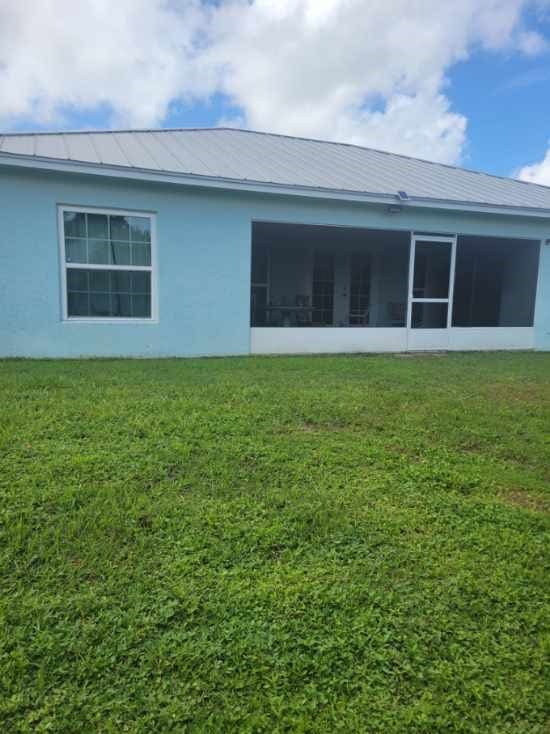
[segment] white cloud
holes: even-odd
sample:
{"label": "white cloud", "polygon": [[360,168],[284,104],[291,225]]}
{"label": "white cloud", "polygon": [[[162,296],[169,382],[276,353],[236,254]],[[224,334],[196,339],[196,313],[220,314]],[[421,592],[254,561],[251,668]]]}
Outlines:
{"label": "white cloud", "polygon": [[146,0],[31,0],[0,0],[0,119],[7,122],[28,117],[42,124],[62,122],[62,110],[67,107],[91,109],[104,103],[113,109],[113,124],[144,125],[157,123],[163,118],[172,99],[191,94],[209,80],[206,74],[201,77],[196,58],[197,38],[207,22],[208,14],[201,6],[198,0],[187,2],[178,10],[163,3]]}
{"label": "white cloud", "polygon": [[519,33],[517,38],[518,42],[518,47],[526,56],[535,56],[542,53],[548,49],[548,42],[541,34],[535,31],[524,31]]}
{"label": "white cloud", "polygon": [[446,95],[445,73],[455,62],[465,58],[475,45],[492,50],[505,49],[534,50],[534,37],[528,43],[522,21],[523,0],[463,0],[459,3],[443,3],[438,0],[354,0],[258,0],[251,4],[246,0],[227,2],[213,18],[212,45],[206,54],[221,71],[221,87],[245,112],[246,122],[253,128],[351,141],[446,162],[459,161],[465,141],[466,119],[452,110]]}
{"label": "white cloud", "polygon": [[216,5],[201,4],[199,0],[47,0],[0,0],[0,123],[13,126],[29,119],[42,124],[61,124],[64,109],[91,109],[103,104],[112,109],[112,125],[160,125],[172,101],[190,102],[222,91],[241,111],[239,118],[251,128],[354,142],[447,162],[459,161],[465,144],[466,118],[451,108],[446,85],[447,70],[477,47],[533,54],[543,52],[546,42],[537,32],[526,28],[522,19],[526,6],[549,0],[461,0],[460,4],[431,0],[285,0],[227,0]]}
{"label": "white cloud", "polygon": [[523,167],[517,173],[517,178],[524,181],[550,186],[550,147],[549,147],[544,158],[537,163]]}

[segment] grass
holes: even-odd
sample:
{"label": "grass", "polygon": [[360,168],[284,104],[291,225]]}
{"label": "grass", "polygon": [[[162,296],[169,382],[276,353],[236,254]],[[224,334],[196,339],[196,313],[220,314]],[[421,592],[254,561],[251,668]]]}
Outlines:
{"label": "grass", "polygon": [[550,354],[458,354],[438,357],[359,356],[145,361],[2,362],[0,369],[0,731],[5,732],[442,732],[537,734],[549,731],[548,653],[550,529]]}

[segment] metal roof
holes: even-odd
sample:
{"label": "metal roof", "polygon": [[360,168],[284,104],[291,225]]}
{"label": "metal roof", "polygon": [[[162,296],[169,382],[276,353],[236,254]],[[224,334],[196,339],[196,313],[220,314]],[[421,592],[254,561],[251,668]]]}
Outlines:
{"label": "metal roof", "polygon": [[19,163],[44,168],[55,162],[58,168],[72,170],[109,173],[117,170],[117,175],[148,178],[173,180],[177,177],[195,178],[198,185],[222,185],[256,184],[306,195],[310,192],[339,192],[345,198],[378,197],[404,201],[398,192],[405,192],[405,205],[422,202],[448,204],[456,208],[497,208],[527,210],[538,216],[550,215],[550,187],[542,186],[354,145],[228,128],[180,129],[8,134],[0,135],[0,163],[11,165]]}

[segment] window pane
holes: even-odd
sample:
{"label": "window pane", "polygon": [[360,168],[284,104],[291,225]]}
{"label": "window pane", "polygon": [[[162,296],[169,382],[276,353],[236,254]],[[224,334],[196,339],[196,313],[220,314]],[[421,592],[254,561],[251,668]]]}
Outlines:
{"label": "window pane", "polygon": [[139,242],[150,243],[150,219],[146,217],[130,217],[129,222],[131,233],[131,238],[132,242]]}
{"label": "window pane", "polygon": [[108,239],[108,222],[107,215],[97,214],[88,214],[88,237],[95,238]]}
{"label": "window pane", "polygon": [[110,275],[109,271],[99,270],[94,270],[89,272],[90,290],[92,292],[110,292]]}
{"label": "window pane", "polygon": [[91,293],[90,298],[90,315],[96,317],[107,317],[111,316],[110,301],[110,295],[101,293]]}
{"label": "window pane", "polygon": [[151,318],[151,272],[133,271],[92,270],[69,268],[67,272],[68,316],[75,316],[143,318]]}
{"label": "window pane", "polygon": [[131,296],[126,294],[114,293],[112,296],[112,316],[128,318],[132,317],[131,300]]}
{"label": "window pane", "polygon": [[129,228],[128,217],[116,215],[110,215],[110,237],[114,240],[129,241]]}
{"label": "window pane", "polygon": [[142,294],[150,294],[150,280],[151,280],[149,272],[134,272],[132,276],[132,292]]}
{"label": "window pane", "polygon": [[66,262],[73,263],[87,263],[87,254],[86,239],[65,239],[65,252]]}
{"label": "window pane", "polygon": [[85,270],[71,268],[67,270],[67,291],[87,291],[89,287],[88,276],[89,271]]}
{"label": "window pane", "polygon": [[65,237],[86,237],[86,215],[82,213],[64,211],[64,231]]}
{"label": "window pane", "polygon": [[68,292],[68,316],[89,316],[89,296],[85,293],[74,293]]}
{"label": "window pane", "polygon": [[417,241],[415,248],[413,298],[448,298],[451,254],[451,243],[431,242],[423,242]]}
{"label": "window pane", "polygon": [[150,244],[132,244],[132,264],[142,266],[149,266],[151,263],[151,259]]}
{"label": "window pane", "polygon": [[113,290],[117,292],[123,293],[127,293],[131,292],[132,288],[132,273],[129,271],[112,271],[112,279],[111,279]]}
{"label": "window pane", "polygon": [[430,303],[414,302],[412,306],[412,328],[423,329],[446,328],[447,324],[447,319],[448,303]]}
{"label": "window pane", "polygon": [[111,242],[111,255],[113,264],[123,265],[127,265],[131,264],[130,255],[130,244],[126,243],[116,242]]}
{"label": "window pane", "polygon": [[98,240],[91,240],[88,241],[88,262],[91,264],[110,264],[110,244],[108,241]]}
{"label": "window pane", "polygon": [[150,296],[132,296],[132,308],[134,317],[150,317],[151,309],[150,300]]}

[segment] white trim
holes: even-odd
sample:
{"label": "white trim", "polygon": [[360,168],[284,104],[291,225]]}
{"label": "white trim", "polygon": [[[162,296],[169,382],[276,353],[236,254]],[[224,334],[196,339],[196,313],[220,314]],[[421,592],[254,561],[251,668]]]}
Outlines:
{"label": "white trim", "polygon": [[426,298],[417,297],[410,299],[413,303],[417,302],[430,303],[448,303],[449,299],[447,298]]}
{"label": "white trim", "polygon": [[134,318],[124,317],[70,317],[62,320],[62,324],[99,324],[97,323],[106,324],[139,324],[143,325],[158,324],[158,319],[156,320],[149,318],[144,318],[138,317]]}
{"label": "white trim", "polygon": [[[444,346],[433,344],[426,340],[423,347],[419,345],[413,349],[407,347],[407,330],[403,328],[349,327],[251,327],[250,332],[250,354],[287,354],[396,352],[417,351],[479,351],[502,350],[532,350],[535,345],[535,327],[453,327],[436,331],[443,331],[449,338]],[[417,330],[421,332],[428,332],[432,330]]]}
{"label": "white trim", "polygon": [[[333,189],[326,189],[301,185],[294,185],[260,182],[183,173],[182,174],[119,166],[79,162],[68,160],[52,159],[35,156],[25,156],[18,154],[0,153],[0,165],[54,171],[88,174],[107,177],[156,182],[229,190],[240,190],[259,193],[271,193],[303,197],[385,204],[398,204],[396,195]],[[409,197],[409,204],[399,203],[404,211],[408,206],[431,209],[452,210],[509,215],[545,219],[550,219],[550,209],[530,207],[486,204],[421,197]]]}
{"label": "white trim", "polygon": [[[432,235],[422,235],[411,231],[410,249],[408,301],[407,318],[407,348],[413,350],[419,349],[423,350],[440,348],[445,349],[449,348],[449,331],[452,326],[452,318],[456,259],[457,235],[444,236]],[[416,242],[431,242],[437,244],[451,244],[451,250],[447,298],[432,298],[414,297],[414,277]],[[447,303],[447,311],[446,326],[439,329],[412,329],[412,312],[414,303]]]}
{"label": "white trim", "polygon": [[159,319],[159,294],[158,279],[159,277],[157,235],[157,218],[156,213],[150,213],[151,225],[151,323],[158,323]]}
{"label": "white trim", "polygon": [[407,303],[407,308],[406,327],[407,333],[411,330],[412,316],[413,292],[414,276],[415,245],[414,237],[414,233],[410,232],[409,251],[409,267],[408,280]]}
{"label": "white trim", "polygon": [[106,270],[119,270],[123,271],[127,270],[138,271],[150,272],[153,266],[123,265],[119,265],[83,263],[66,262],[64,266],[68,269]]}
{"label": "white trim", "polygon": [[400,352],[407,351],[406,328],[340,327],[251,327],[250,354],[304,354],[327,353]]}
{"label": "white trim", "polygon": [[[57,204],[58,247],[60,266],[61,321],[65,323],[92,324],[153,324],[158,323],[158,283],[156,213],[148,211],[141,211],[84,206]],[[118,216],[141,217],[149,219],[150,223],[150,234],[151,266],[77,263],[66,263],[65,256],[64,211]],[[131,271],[151,272],[151,317],[146,317],[78,317],[68,315],[67,285],[67,273],[68,269]]]}
{"label": "white trim", "polygon": [[505,350],[530,350],[535,348],[535,327],[452,327],[449,331],[449,342],[448,349],[454,351],[482,351]]}
{"label": "white trim", "polygon": [[121,208],[107,208],[84,205],[80,206],[71,204],[59,203],[59,206],[65,211],[70,211],[78,213],[82,212],[85,213],[100,214],[116,216],[123,216],[146,217],[150,218],[157,213],[156,211],[132,210]]}
{"label": "white trim", "polygon": [[408,351],[446,351],[450,349],[450,329],[444,327],[442,328],[436,328],[432,329],[428,328],[412,329],[408,331],[407,340],[407,345]]}
{"label": "white trim", "polygon": [[453,301],[454,297],[454,288],[456,273],[456,261],[457,239],[456,235],[452,238],[451,247],[451,253],[450,272],[449,279],[448,300],[447,323],[447,327],[449,330],[452,326],[453,309],[454,303]]}
{"label": "white trim", "polygon": [[67,285],[64,241],[64,220],[62,207],[58,204],[57,209],[58,243],[58,252],[60,272],[60,282],[61,304],[60,302],[61,321],[65,321],[67,318]]}
{"label": "white trim", "polygon": [[445,234],[437,235],[426,235],[413,231],[411,234],[415,241],[424,242],[448,243],[452,244],[455,239],[456,239],[456,235],[443,235]]}

